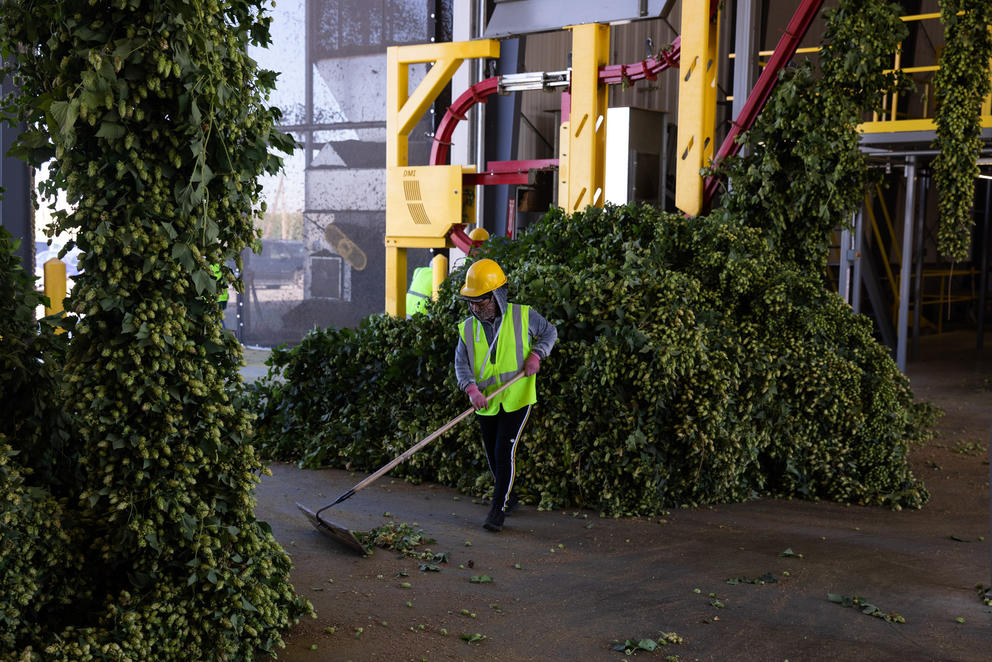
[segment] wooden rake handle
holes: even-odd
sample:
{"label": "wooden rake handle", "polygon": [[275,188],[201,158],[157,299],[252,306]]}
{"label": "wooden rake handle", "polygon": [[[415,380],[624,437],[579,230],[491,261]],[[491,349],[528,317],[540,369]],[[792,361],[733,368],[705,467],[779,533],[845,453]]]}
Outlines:
{"label": "wooden rake handle", "polygon": [[[349,498],[375,481],[438,437],[448,431],[474,412],[474,408],[470,407],[424,438],[382,467],[364,479],[339,497],[332,503],[320,509],[317,514]],[[486,398],[487,404],[494,398],[520,379],[526,375],[522,369]]]}

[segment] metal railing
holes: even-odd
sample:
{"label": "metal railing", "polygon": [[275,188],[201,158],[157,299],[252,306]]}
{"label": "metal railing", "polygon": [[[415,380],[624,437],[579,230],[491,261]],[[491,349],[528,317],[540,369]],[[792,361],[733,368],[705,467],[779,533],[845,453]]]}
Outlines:
{"label": "metal railing", "polygon": [[[924,61],[907,67],[903,66],[903,45],[900,44],[892,56],[893,67],[885,72],[900,71],[915,77],[916,89],[910,93],[910,101],[919,101],[913,113],[899,109],[900,95],[898,91],[887,92],[884,97],[882,110],[873,114],[872,118],[858,126],[861,133],[881,133],[911,131],[931,131],[936,129],[934,118],[936,103],[933,81],[935,72],[939,70],[938,62],[941,46],[935,47],[932,52],[932,62],[925,62],[918,51],[915,59]],[[928,22],[940,24],[940,13],[926,13],[899,17],[906,24]],[[980,112],[980,123],[983,128],[992,128],[992,93],[985,99]],[[821,47],[804,47],[796,50],[796,54],[810,54],[819,52]],[[774,53],[770,50],[759,51],[758,56],[766,58]],[[760,62],[759,66],[764,66],[767,62]],[[907,103],[904,97],[904,106],[909,107]],[[729,57],[735,58],[732,52]]]}

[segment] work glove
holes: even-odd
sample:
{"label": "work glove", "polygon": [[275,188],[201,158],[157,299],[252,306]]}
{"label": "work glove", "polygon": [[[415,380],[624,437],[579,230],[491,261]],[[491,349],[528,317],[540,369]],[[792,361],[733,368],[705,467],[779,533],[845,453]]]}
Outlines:
{"label": "work glove", "polygon": [[535,352],[531,352],[525,360],[523,368],[526,376],[532,376],[538,373],[540,368],[540,358]]}
{"label": "work glove", "polygon": [[483,409],[488,405],[485,397],[474,382],[465,389],[465,392],[468,396],[474,409],[479,410]]}

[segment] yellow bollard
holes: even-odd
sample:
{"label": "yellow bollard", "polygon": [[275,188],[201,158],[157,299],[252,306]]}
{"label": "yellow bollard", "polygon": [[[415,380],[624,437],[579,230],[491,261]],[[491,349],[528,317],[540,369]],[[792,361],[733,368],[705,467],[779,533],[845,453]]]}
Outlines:
{"label": "yellow bollard", "polygon": [[64,302],[67,292],[66,264],[57,258],[51,258],[43,264],[44,274],[44,294],[49,300],[49,305],[45,305],[45,315],[47,316],[63,312],[64,308]]}
{"label": "yellow bollard", "polygon": [[431,262],[432,272],[432,300],[437,300],[439,288],[447,277],[449,269],[448,256],[441,254],[436,254]]}

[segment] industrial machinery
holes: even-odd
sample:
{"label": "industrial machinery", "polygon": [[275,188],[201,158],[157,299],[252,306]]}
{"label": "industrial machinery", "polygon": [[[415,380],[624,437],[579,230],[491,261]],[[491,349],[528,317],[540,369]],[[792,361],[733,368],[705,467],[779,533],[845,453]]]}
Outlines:
{"label": "industrial machinery", "polygon": [[[719,0],[698,0],[682,3],[682,35],[655,56],[633,64],[608,65],[610,26],[605,22],[592,22],[564,27],[571,32],[571,67],[565,71],[512,74],[488,78],[472,86],[454,101],[436,131],[429,165],[416,165],[408,163],[408,135],[465,59],[498,58],[501,43],[494,39],[392,47],[387,50],[387,98],[386,313],[404,316],[408,248],[459,248],[469,253],[476,244],[465,233],[466,226],[475,224],[475,186],[490,184],[532,184],[537,171],[556,169],[558,205],[570,212],[604,204],[607,98],[605,86],[655,78],[662,71],[680,65],[676,184],[676,206],[689,216],[703,212],[717,191],[718,181],[702,177],[700,170],[736,151],[738,134],[750,127],[772,91],[780,69],[794,54],[823,0],[803,0],[719,151],[714,150]],[[496,93],[504,94],[531,89],[561,90],[561,118],[558,159],[507,161],[465,166],[447,164],[452,131],[471,106]],[[420,63],[432,63],[429,73],[413,91],[409,89],[409,66]],[[656,14],[671,3],[654,2],[652,10]],[[651,14],[642,6],[640,19]]]}

